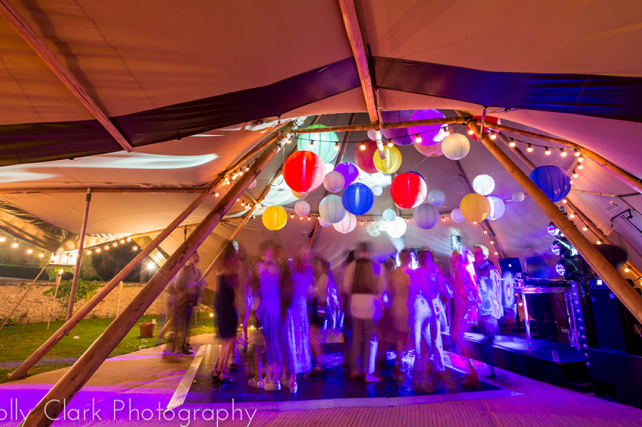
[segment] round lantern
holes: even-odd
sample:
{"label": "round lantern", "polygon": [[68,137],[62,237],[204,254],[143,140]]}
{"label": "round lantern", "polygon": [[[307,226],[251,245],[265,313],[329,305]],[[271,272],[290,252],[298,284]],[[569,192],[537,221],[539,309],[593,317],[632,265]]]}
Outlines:
{"label": "round lantern", "polygon": [[391,209],[386,209],[382,214],[382,219],[387,222],[391,222],[396,220],[395,219],[397,218],[397,215],[395,211]]}
{"label": "round lantern", "polygon": [[361,183],[355,183],[346,188],[342,195],[342,202],[345,209],[349,212],[355,215],[362,215],[368,212],[371,208],[374,201],[374,197],[369,187]]}
{"label": "round lantern", "polygon": [[[409,145],[414,143],[414,136],[410,135],[408,128],[398,128],[394,129],[383,129],[381,132],[384,138],[392,140],[393,143],[397,145]],[[414,111],[410,110],[404,110],[402,111],[383,111],[381,115],[383,123],[392,123],[409,121],[412,118]],[[368,136],[371,140],[375,140],[375,130],[368,130]]]}
{"label": "round lantern", "polygon": [[298,201],[295,205],[294,209],[296,214],[301,217],[306,216],[309,214],[310,210],[310,206],[307,202],[303,201]]}
{"label": "round lantern", "polygon": [[[297,147],[298,151],[309,151],[318,155],[324,163],[328,163],[335,159],[338,153],[335,150],[335,144],[340,140],[335,132],[328,132],[326,133],[311,133],[299,134],[297,141]],[[325,126],[317,124],[309,127],[310,128],[325,128]]]}
{"label": "round lantern", "polygon": [[308,193],[318,188],[323,182],[325,174],[325,167],[323,162],[318,155],[309,151],[298,151],[288,157],[284,165],[283,174],[286,184],[294,191],[301,193]]}
{"label": "round lantern", "polygon": [[271,206],[264,211],[262,215],[262,221],[265,227],[269,230],[275,231],[281,229],[286,225],[287,221],[287,214],[285,210],[280,206]]}
{"label": "round lantern", "polygon": [[324,168],[325,166],[325,173],[326,175],[334,170],[334,165],[330,163],[325,163]]}
{"label": "round lantern", "polygon": [[255,180],[253,180],[251,184],[246,188],[251,189],[252,189],[256,187],[257,185],[257,181]]}
{"label": "round lantern", "polygon": [[525,197],[524,193],[520,191],[517,191],[512,194],[512,200],[517,203],[520,203],[524,201]]}
{"label": "round lantern", "polygon": [[[485,123],[485,133],[489,133],[489,129],[494,129],[493,124],[496,124],[501,125],[501,118],[487,115],[484,117]],[[481,116],[473,116],[473,120],[474,119],[481,121],[483,117]],[[478,141],[478,138],[476,133],[470,136],[474,139]]]}
{"label": "round lantern", "polygon": [[324,179],[324,186],[326,190],[332,193],[336,193],[344,188],[345,178],[341,173],[336,171],[332,171],[327,174]]}
{"label": "round lantern", "polygon": [[444,154],[442,150],[442,144],[437,144],[430,146],[426,146],[415,143],[414,146],[422,155],[429,157],[436,157],[441,156]]}
{"label": "round lantern", "polygon": [[427,199],[430,204],[434,206],[441,206],[445,201],[446,196],[445,196],[444,192],[438,189],[432,189],[428,194]]}
{"label": "round lantern", "polygon": [[451,218],[454,222],[459,223],[465,220],[464,216],[462,214],[460,209],[458,208],[454,209],[453,209],[451,213]]}
{"label": "round lantern", "polygon": [[372,187],[372,191],[374,195],[375,196],[379,196],[382,194],[383,190],[383,189],[380,185],[376,185]]}
{"label": "round lantern", "polygon": [[343,220],[337,223],[333,224],[333,227],[338,231],[343,234],[349,233],[355,229],[357,222],[356,217],[352,214],[348,212],[346,216],[345,216]]}
{"label": "round lantern", "polygon": [[384,148],[385,159],[381,159],[380,153],[378,151],[373,154],[373,161],[376,168],[381,172],[385,174],[391,174],[397,171],[401,165],[402,161],[402,157],[400,152],[397,147],[388,147],[387,144]]}
{"label": "round lantern", "polygon": [[343,205],[341,197],[334,195],[329,195],[322,199],[319,205],[319,213],[321,218],[327,222],[332,224],[337,223],[344,219],[347,213]]}
{"label": "round lantern", "polygon": [[293,191],[292,190],[292,194],[295,198],[299,199],[303,199],[309,194],[305,193],[300,193]]}
{"label": "round lantern", "polygon": [[374,153],[377,151],[377,147],[376,142],[369,140],[363,142],[365,145],[366,149],[362,151],[359,147],[355,152],[355,162],[358,167],[362,170],[367,173],[377,173],[378,171],[374,164],[373,157]]}
{"label": "round lantern", "polygon": [[491,194],[495,187],[495,183],[493,179],[490,175],[482,174],[475,177],[473,181],[472,186],[475,192],[481,195],[485,196]]}
{"label": "round lantern", "polygon": [[414,210],[413,217],[415,224],[419,227],[423,229],[430,229],[436,226],[439,221],[440,217],[439,212],[435,206],[426,203],[420,205]]}
{"label": "round lantern", "polygon": [[330,226],[331,224],[323,219],[324,218],[319,217],[319,224],[323,227],[325,228]]}
{"label": "round lantern", "polygon": [[446,157],[451,160],[460,160],[464,158],[469,153],[470,149],[470,143],[467,137],[461,134],[455,133],[444,138],[441,144],[442,146],[442,150],[445,156]]}
{"label": "round lantern", "polygon": [[468,220],[472,222],[480,222],[486,219],[490,213],[490,205],[487,199],[483,196],[475,193],[472,193],[465,196],[461,201],[460,208],[462,215]]}
{"label": "round lantern", "polygon": [[391,195],[394,202],[402,209],[411,209],[423,203],[427,195],[427,187],[425,181],[420,175],[413,173],[402,173],[393,179],[391,186]]}
{"label": "round lantern", "polygon": [[398,238],[402,237],[405,233],[407,229],[407,225],[405,219],[398,217],[393,221],[385,224],[385,230],[388,235],[393,238]]}
{"label": "round lantern", "polygon": [[570,178],[566,172],[560,167],[552,165],[548,165],[546,166],[541,166],[534,169],[529,176],[529,177],[544,193],[551,201],[556,202],[560,201],[568,195],[571,189]]}
{"label": "round lantern", "polygon": [[[418,135],[421,141],[417,143],[415,138],[415,143],[422,146],[431,146],[437,144],[442,141],[444,137],[443,125],[438,124],[434,125],[415,126],[408,128],[408,133],[412,135]],[[413,114],[411,119],[412,121],[434,119],[442,119],[445,117],[440,111],[433,109],[428,110],[418,110]]]}
{"label": "round lantern", "polygon": [[488,220],[496,220],[500,218],[504,215],[505,211],[505,205],[504,201],[499,196],[490,195],[485,197],[488,201],[490,206],[490,213],[488,216]]}
{"label": "round lantern", "polygon": [[334,171],[340,173],[344,178],[344,184],[343,188],[347,187],[357,180],[359,176],[359,171],[357,167],[353,164],[349,162],[345,162],[338,164]]}

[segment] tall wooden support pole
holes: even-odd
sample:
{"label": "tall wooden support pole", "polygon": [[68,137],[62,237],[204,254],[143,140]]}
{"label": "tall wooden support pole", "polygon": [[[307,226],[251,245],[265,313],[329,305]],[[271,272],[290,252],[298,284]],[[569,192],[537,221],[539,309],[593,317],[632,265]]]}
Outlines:
{"label": "tall wooden support pole", "polygon": [[47,330],[49,330],[51,317],[52,317],[54,307],[57,294],[61,280],[61,274],[58,274],[56,277],[54,290],[53,297],[47,324]]}
{"label": "tall wooden support pole", "polygon": [[[498,254],[501,258],[506,258],[506,255],[498,239],[496,234],[491,226],[487,220],[485,220],[480,223],[480,225],[488,234],[493,240],[493,244]],[[474,193],[474,191],[461,164],[458,160],[453,161],[453,162],[462,181],[464,185],[469,193]]]}
{"label": "tall wooden support pole", "polygon": [[[557,207],[528,177],[510,158],[507,154],[502,151],[486,133],[480,140],[522,187],[526,190],[545,213],[569,240],[587,262],[604,281],[620,300],[638,320],[642,322],[642,298],[592,244]],[[479,127],[475,121],[471,121],[468,126],[474,132],[479,133]]]}
{"label": "tall wooden support pole", "polygon": [[24,420],[22,426],[49,426],[71,400],[91,377],[109,355],[158,297],[172,279],[192,256],[251,183],[263,169],[275,156],[279,149],[279,145],[275,144],[266,149],[253,165],[251,169],[224,195],[216,206],[155,274],[105,331],[66,373],[34,408]]}
{"label": "tall wooden support pole", "polygon": [[80,268],[83,254],[86,231],[91,198],[91,189],[87,189],[86,198],[86,206],[83,218],[83,222],[81,228],[79,245],[78,250],[78,255],[71,286],[70,295],[67,311],[66,322],[70,319],[72,315],[75,298],[80,272]]}
{"label": "tall wooden support pole", "polygon": [[[61,340],[87,315],[117,286],[155,249],[184,221],[193,213],[195,209],[211,196],[220,182],[224,178],[220,177],[214,181],[165,229],[161,231],[153,241],[139,252],[137,256],[126,266],[70,319],[42,345],[19,367],[9,376],[9,380],[14,380],[24,377],[31,368]],[[277,135],[268,138],[268,142],[275,143],[279,136]],[[265,142],[260,145],[265,147]]]}
{"label": "tall wooden support pole", "polygon": [[24,294],[10,313],[5,319],[3,323],[0,327],[0,331],[2,330],[9,320],[13,314],[15,312],[26,297],[38,278],[44,271],[49,264],[49,261],[42,269],[26,290]]}
{"label": "tall wooden support pole", "polygon": [[[584,156],[592,160],[605,169],[618,179],[625,183],[638,192],[642,193],[642,180],[619,167],[598,154],[576,143],[558,138],[547,136],[502,125],[493,124],[494,129],[539,139],[570,147],[580,150]],[[474,123],[477,127],[477,122]]]}

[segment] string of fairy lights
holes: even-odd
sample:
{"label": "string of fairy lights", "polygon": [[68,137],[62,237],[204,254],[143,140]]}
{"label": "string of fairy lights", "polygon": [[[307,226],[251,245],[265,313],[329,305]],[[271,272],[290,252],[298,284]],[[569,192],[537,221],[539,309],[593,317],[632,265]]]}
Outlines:
{"label": "string of fairy lights", "polygon": [[[44,252],[40,251],[36,251],[34,247],[29,247],[25,250],[27,255],[32,255],[36,252],[38,252],[38,258],[43,258],[44,256]],[[18,249],[20,245],[17,239],[14,236],[13,241],[10,246],[12,250]],[[6,236],[2,235],[0,235],[0,243],[5,243],[7,240]]]}
{"label": "string of fairy lights", "polygon": [[[128,237],[118,240],[120,241],[114,241],[106,244],[96,245],[89,248],[85,251],[85,255],[99,254],[104,251],[108,251],[113,248],[116,248],[120,246],[123,246],[132,242],[132,237]],[[132,251],[138,251],[139,247],[135,244],[131,246]]]}

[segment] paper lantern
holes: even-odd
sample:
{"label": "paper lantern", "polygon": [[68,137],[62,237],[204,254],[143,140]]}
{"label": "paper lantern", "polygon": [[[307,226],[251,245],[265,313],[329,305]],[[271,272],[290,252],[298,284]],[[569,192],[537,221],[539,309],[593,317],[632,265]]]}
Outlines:
{"label": "paper lantern", "polygon": [[385,174],[391,174],[397,171],[401,165],[402,161],[401,153],[397,147],[388,147],[387,144],[384,148],[385,159],[381,159],[380,153],[378,151],[374,153],[373,157],[373,161],[376,168],[381,172]]}
{"label": "paper lantern", "polygon": [[397,218],[397,215],[395,211],[391,209],[386,209],[382,214],[382,219],[387,222],[391,222],[396,220],[395,219]]}
{"label": "paper lantern", "polygon": [[383,189],[380,185],[376,185],[372,187],[372,191],[374,195],[375,196],[379,196],[382,194],[383,190]]}
{"label": "paper lantern", "polygon": [[[340,140],[335,132],[328,132],[326,133],[311,133],[299,134],[297,141],[297,147],[298,151],[309,151],[318,155],[324,163],[328,163],[334,160],[338,153],[335,149],[335,144]],[[310,128],[325,128],[326,126],[317,124],[309,127]]]}
{"label": "paper lantern", "polygon": [[[489,129],[494,129],[493,124],[501,124],[501,121],[499,117],[497,117],[486,115],[485,118],[485,124],[484,129],[487,134]],[[482,120],[482,116],[475,116],[472,118],[480,121]],[[476,134],[471,135],[471,136],[474,140],[478,140],[478,138]]]}
{"label": "paper lantern", "polygon": [[500,218],[504,215],[505,211],[505,205],[504,201],[499,196],[489,195],[485,197],[488,201],[490,206],[490,213],[487,219],[490,220],[496,220]]}
{"label": "paper lantern", "polygon": [[419,227],[423,229],[430,229],[436,226],[439,221],[440,217],[439,212],[436,207],[430,204],[425,203],[420,205],[414,210],[413,217],[415,224]]}
{"label": "paper lantern", "polygon": [[544,193],[551,201],[556,202],[563,200],[569,193],[571,189],[570,178],[566,172],[560,167],[552,165],[548,165],[546,166],[541,166],[536,168],[530,173],[529,177]]}
{"label": "paper lantern", "polygon": [[344,189],[350,185],[356,181],[359,176],[359,171],[357,167],[353,164],[349,162],[345,162],[338,164],[334,171],[339,173],[343,175],[344,179]]}
{"label": "paper lantern", "polygon": [[517,191],[512,194],[512,200],[517,203],[520,203],[524,201],[525,197],[524,193],[520,191]]}
{"label": "paper lantern", "polygon": [[429,157],[436,157],[441,156],[444,154],[442,150],[442,144],[437,144],[430,146],[425,146],[418,144],[415,143],[414,146],[422,155]]}
{"label": "paper lantern", "polygon": [[280,206],[271,206],[264,211],[262,215],[262,221],[265,227],[269,230],[273,231],[281,229],[286,225],[287,221],[287,214],[285,210]]}
{"label": "paper lantern", "polygon": [[411,209],[421,204],[426,199],[427,193],[427,187],[425,181],[420,175],[413,173],[402,173],[393,180],[390,188],[393,201],[402,209]]}
{"label": "paper lantern", "polygon": [[257,181],[255,180],[253,180],[251,184],[248,187],[248,189],[252,189],[256,187],[257,185]]}
{"label": "paper lantern", "polygon": [[371,208],[374,201],[374,197],[369,187],[361,183],[354,183],[346,188],[342,195],[342,200],[344,208],[349,212],[355,215],[362,215],[368,212]]}
{"label": "paper lantern", "polygon": [[493,179],[490,175],[482,174],[475,177],[473,181],[472,186],[475,192],[481,195],[485,196],[491,194],[495,187],[495,183]]}
{"label": "paper lantern", "polygon": [[441,144],[444,156],[451,160],[460,160],[464,158],[469,153],[470,149],[470,143],[467,137],[461,134],[455,133],[444,138]]}
{"label": "paper lantern", "polygon": [[451,214],[451,218],[454,222],[459,223],[465,220],[464,216],[462,214],[460,209],[458,208],[456,208],[452,210]]}
{"label": "paper lantern", "polygon": [[398,238],[402,237],[405,233],[407,229],[407,225],[405,219],[398,217],[393,221],[385,224],[385,230],[388,235],[393,238]]}
{"label": "paper lantern", "polygon": [[332,224],[337,223],[344,219],[347,212],[343,206],[342,200],[340,196],[334,195],[329,195],[322,199],[319,205],[319,213],[321,218],[327,222]]}
{"label": "paper lantern", "polygon": [[[417,143],[415,139],[416,144],[423,146],[432,146],[437,144],[442,141],[445,136],[443,129],[443,125],[433,125],[415,126],[408,128],[408,133],[414,136],[417,135],[422,139]],[[440,111],[433,109],[428,110],[419,110],[414,113],[411,118],[412,121],[421,120],[438,119],[442,119],[445,117]]]}
{"label": "paper lantern", "polygon": [[326,190],[332,193],[338,192],[344,188],[345,178],[341,173],[336,171],[332,171],[327,174],[324,179],[324,186]]}
{"label": "paper lantern", "polygon": [[325,173],[326,175],[334,170],[334,165],[330,163],[325,163],[324,167],[325,169]]}
{"label": "paper lantern", "polygon": [[468,220],[472,222],[480,222],[486,219],[490,213],[490,206],[488,200],[484,196],[474,193],[472,193],[465,196],[461,201],[460,208],[462,215]]}
{"label": "paper lantern", "polygon": [[[411,137],[408,128],[399,128],[397,129],[382,129],[381,132],[384,138],[389,139],[396,145],[409,145],[414,143],[414,136]],[[410,121],[415,111],[411,110],[404,110],[402,111],[383,111],[381,116],[384,123],[393,123]],[[371,140],[375,140],[375,130],[368,130],[368,136]]]}
{"label": "paper lantern", "polygon": [[348,212],[346,216],[344,217],[342,221],[333,224],[333,227],[338,231],[343,234],[349,233],[355,229],[357,222],[356,216]]}
{"label": "paper lantern", "polygon": [[364,151],[359,148],[355,151],[355,162],[358,167],[363,171],[367,173],[377,173],[378,171],[374,164],[373,157],[374,153],[377,151],[377,147],[376,142],[369,140],[363,142],[367,148]]}
{"label": "paper lantern", "polygon": [[298,151],[289,156],[284,165],[283,174],[286,184],[294,191],[301,193],[308,193],[318,188],[323,182],[325,174],[325,167],[323,162],[318,155],[309,151]]}
{"label": "paper lantern", "polygon": [[430,204],[434,206],[441,206],[445,201],[446,196],[445,196],[444,192],[438,189],[432,189],[428,194],[427,199]]}
{"label": "paper lantern", "polygon": [[309,194],[307,193],[299,193],[292,190],[292,194],[295,198],[299,199],[303,199]]}
{"label": "paper lantern", "polygon": [[331,224],[323,219],[324,218],[318,217],[319,225],[320,225],[325,228],[330,226]]}
{"label": "paper lantern", "polygon": [[303,201],[298,201],[295,205],[294,209],[296,214],[301,217],[306,216],[309,214],[310,210],[310,206],[307,202]]}

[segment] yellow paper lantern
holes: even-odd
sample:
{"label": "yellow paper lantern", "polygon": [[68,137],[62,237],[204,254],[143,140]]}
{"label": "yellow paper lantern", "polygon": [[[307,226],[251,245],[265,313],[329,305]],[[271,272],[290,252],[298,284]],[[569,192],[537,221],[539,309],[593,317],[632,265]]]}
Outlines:
{"label": "yellow paper lantern", "polygon": [[483,195],[472,193],[465,196],[462,200],[460,206],[460,210],[464,218],[472,222],[480,222],[486,219],[490,213],[490,205],[488,201]]}
{"label": "yellow paper lantern", "polygon": [[262,216],[262,220],[265,227],[269,230],[273,231],[281,229],[286,225],[287,221],[287,213],[282,207],[278,206],[272,206],[267,208],[264,212]]}
{"label": "yellow paper lantern", "polygon": [[375,167],[380,171],[385,174],[391,174],[395,172],[400,168],[402,161],[402,157],[401,153],[397,147],[388,147],[387,144],[384,148],[385,159],[381,159],[380,153],[378,150],[374,152],[373,159]]}

